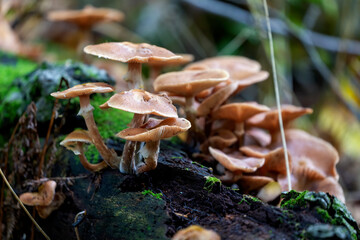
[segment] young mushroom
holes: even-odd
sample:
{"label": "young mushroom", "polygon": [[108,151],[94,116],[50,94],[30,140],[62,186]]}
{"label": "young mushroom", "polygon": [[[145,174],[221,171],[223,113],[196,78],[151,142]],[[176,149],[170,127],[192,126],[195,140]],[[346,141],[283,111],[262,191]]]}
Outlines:
{"label": "young mushroom", "polygon": [[90,35],[92,27],[102,22],[121,22],[124,18],[124,14],[120,11],[114,9],[106,8],[96,8],[90,5],[86,5],[84,9],[78,10],[59,10],[50,12],[47,17],[51,21],[56,21],[67,22],[71,23],[75,25],[79,28],[80,32],[80,36],[77,48],[79,54],[82,55],[82,48],[87,45],[91,37]]}
{"label": "young mushroom", "polygon": [[128,42],[110,42],[94,45],[89,45],[84,48],[85,53],[117,61],[128,63],[128,72],[124,79],[128,84],[128,89],[143,89],[144,87],[142,77],[142,72],[141,68],[143,63],[153,64],[156,63],[171,62],[175,62],[181,59],[183,57],[178,56],[164,48],[159,47],[145,43],[137,44],[132,43]]}
{"label": "young mushroom", "polygon": [[[178,117],[176,108],[172,104],[170,99],[165,95],[158,95],[147,92],[143,90],[137,89],[133,89],[133,90],[121,92],[114,95],[106,102],[99,107],[105,109],[110,108],[110,107],[129,112],[134,113],[134,116],[130,124],[130,128],[138,128],[143,125],[149,114],[153,114],[158,116],[174,118]],[[134,141],[127,140],[124,146],[123,154],[120,165],[120,172],[125,173],[132,173],[134,168],[135,160],[135,154],[140,148],[140,144],[138,144]]]}
{"label": "young mushroom", "polygon": [[113,149],[109,149],[105,144],[101,136],[97,127],[92,113],[94,109],[90,102],[90,95],[94,93],[106,93],[114,91],[113,87],[105,83],[96,82],[94,83],[87,83],[75,86],[66,90],[58,92],[51,93],[51,97],[52,96],[59,99],[68,99],[72,98],[79,97],[80,101],[80,110],[78,115],[82,115],[85,121],[88,131],[93,143],[100,154],[106,163],[112,168],[117,168],[119,164],[120,160],[116,153]]}
{"label": "young mushroom", "polygon": [[115,136],[131,141],[146,142],[146,145],[142,147],[139,151],[140,155],[144,158],[144,162],[137,160],[135,168],[137,174],[155,169],[157,165],[157,161],[159,150],[160,140],[165,138],[169,138],[183,132],[187,131],[191,126],[190,122],[183,118],[169,118],[162,120],[151,118],[142,126],[138,128],[129,128],[120,132]]}
{"label": "young mushroom", "polygon": [[108,166],[105,161],[96,164],[92,164],[87,161],[84,151],[83,146],[86,143],[92,143],[92,140],[88,132],[89,131],[81,130],[75,130],[66,137],[60,144],[61,145],[65,147],[69,150],[73,151],[74,154],[79,156],[81,164],[85,167],[84,168],[92,172],[96,172],[101,170],[107,167]]}
{"label": "young mushroom", "polygon": [[[52,180],[49,180],[45,182],[39,187],[38,192],[27,192],[20,195],[20,199],[22,203],[29,206],[42,207],[46,207],[50,206],[53,201],[55,196],[56,182]],[[43,218],[47,218],[46,214],[41,214],[41,210],[39,215]]]}

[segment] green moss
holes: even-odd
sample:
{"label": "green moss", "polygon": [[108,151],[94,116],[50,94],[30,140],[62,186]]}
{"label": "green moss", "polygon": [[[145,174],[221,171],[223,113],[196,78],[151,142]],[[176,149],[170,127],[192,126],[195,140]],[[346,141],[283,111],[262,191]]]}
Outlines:
{"label": "green moss", "polygon": [[342,235],[347,236],[342,233],[347,230],[352,239],[359,239],[360,235],[360,231],[358,226],[356,222],[351,215],[344,204],[335,197],[331,196],[328,194],[321,192],[317,193],[308,191],[301,192],[291,191],[290,192],[282,194],[283,200],[281,203],[281,208],[286,209],[300,209],[305,207],[310,209],[314,209],[318,215],[318,218],[325,223],[331,224],[332,225],[321,224],[315,225],[307,231],[306,236],[311,236],[310,239],[320,239],[319,236],[325,236],[329,235],[334,236]]}
{"label": "green moss", "polygon": [[111,94],[104,95],[96,94],[92,99],[91,103],[95,108],[93,112],[95,121],[96,121],[99,130],[101,134],[104,139],[111,138],[116,139],[116,134],[122,130],[126,129],[128,124],[130,123],[134,114],[123,111],[115,109],[109,108],[111,109],[101,110],[99,107],[99,105],[103,104],[110,98]]}
{"label": "green moss", "polygon": [[143,193],[141,194],[145,195],[149,195],[155,197],[157,199],[162,200],[162,198],[163,194],[161,193],[155,193],[151,190],[145,190],[141,192]]}
{"label": "green moss", "polygon": [[206,181],[204,185],[203,189],[208,190],[206,191],[211,192],[215,184],[219,183],[220,186],[221,184],[221,180],[215,177],[209,176],[205,176]]}

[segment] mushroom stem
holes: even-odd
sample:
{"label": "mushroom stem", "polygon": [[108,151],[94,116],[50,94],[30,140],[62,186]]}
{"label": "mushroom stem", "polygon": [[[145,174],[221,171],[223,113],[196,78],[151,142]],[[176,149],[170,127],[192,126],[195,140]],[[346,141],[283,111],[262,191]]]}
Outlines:
{"label": "mushroom stem", "polygon": [[[131,173],[133,172],[132,168],[132,165],[135,160],[135,155],[137,142],[135,141],[129,141],[127,140],[124,146],[123,152],[121,160],[119,169],[121,173]],[[134,116],[130,124],[130,128],[135,128],[140,126],[143,124],[144,120],[146,117],[146,115],[140,114],[134,114]]]}
{"label": "mushroom stem", "polygon": [[192,96],[190,97],[186,97],[185,100],[186,100],[185,105],[185,110],[186,118],[190,121],[191,125],[191,131],[196,132],[197,129],[196,124],[196,113],[193,108],[194,101],[194,97]]}
{"label": "mushroom stem", "polygon": [[144,87],[142,79],[142,67],[141,63],[133,62],[129,62],[128,65],[128,72],[124,79],[128,84],[128,88],[131,89],[144,89]]}
{"label": "mushroom stem", "polygon": [[78,55],[82,61],[86,63],[90,63],[91,61],[87,54],[84,53],[83,48],[91,43],[91,29],[87,28],[80,28],[79,31],[80,36],[78,38],[77,48],[76,50]]}
{"label": "mushroom stem", "polygon": [[99,162],[101,163],[93,164],[89,163],[84,153],[83,147],[83,143],[79,142],[78,145],[79,145],[79,149],[80,153],[79,156],[81,164],[85,167],[84,168],[92,172],[97,172],[107,167],[108,166],[106,162],[105,161]]}
{"label": "mushroom stem", "polygon": [[144,147],[141,148],[140,151],[141,156],[144,158],[144,162],[141,162],[136,165],[136,172],[137,174],[152,170],[156,168],[159,151],[160,140],[156,141],[147,142]]}
{"label": "mushroom stem", "polygon": [[245,134],[244,126],[244,122],[235,122],[235,127],[234,132],[238,139],[240,147],[241,145],[242,147],[244,140],[244,132]]}
{"label": "mushroom stem", "polygon": [[106,163],[113,169],[118,167],[119,165],[120,159],[117,155],[115,151],[113,149],[109,149],[105,144],[100,134],[95,122],[92,112],[94,108],[93,107],[90,103],[90,99],[89,95],[82,95],[84,96],[79,96],[80,100],[80,108],[81,108],[78,114],[83,116],[84,119],[88,130],[91,137],[96,148]]}
{"label": "mushroom stem", "polygon": [[152,92],[154,92],[153,84],[156,78],[161,74],[162,68],[161,66],[151,65],[150,66],[150,74],[148,82],[147,89],[145,90]]}

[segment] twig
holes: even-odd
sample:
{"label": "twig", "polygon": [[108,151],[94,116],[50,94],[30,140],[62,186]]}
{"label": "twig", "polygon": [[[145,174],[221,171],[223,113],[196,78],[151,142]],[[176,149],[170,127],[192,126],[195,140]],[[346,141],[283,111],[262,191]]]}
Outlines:
{"label": "twig", "polygon": [[92,174],[88,174],[88,175],[75,176],[69,177],[61,177],[43,178],[35,180],[28,180],[23,184],[27,185],[40,184],[50,180],[57,181],[66,181],[78,179],[81,179],[89,177]]}
{"label": "twig", "polygon": [[273,42],[269,17],[268,9],[266,0],[263,0],[263,3],[265,11],[266,21],[267,25],[269,42],[270,46],[271,64],[272,66],[273,78],[275,93],[278,112],[279,123],[281,136],[282,140],[282,144],[284,149],[284,153],[286,169],[288,186],[288,190],[291,191],[292,188],[291,183],[291,179],[289,162],[288,155],[287,147],[284,130],[282,118],[282,115],[280,101],[280,97],[278,83],[276,68],[276,64],[275,60]]}

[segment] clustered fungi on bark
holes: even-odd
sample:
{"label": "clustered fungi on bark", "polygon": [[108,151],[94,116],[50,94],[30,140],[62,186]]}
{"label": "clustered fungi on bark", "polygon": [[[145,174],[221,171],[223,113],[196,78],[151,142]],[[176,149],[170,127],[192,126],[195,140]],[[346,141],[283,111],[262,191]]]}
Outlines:
{"label": "clustered fungi on bark", "polygon": [[[86,46],[85,52],[97,56],[128,63],[128,71],[123,80],[127,83],[128,89],[114,94],[109,100],[100,106],[101,109],[115,108],[135,114],[128,128],[115,135],[126,140],[122,156],[118,156],[113,149],[109,149],[105,144],[97,128],[92,112],[94,108],[90,103],[90,94],[114,92],[114,87],[103,83],[89,83],[78,85],[63,91],[52,93],[53,97],[64,99],[80,97],[80,108],[79,115],[83,116],[88,130],[75,130],[60,143],[80,157],[80,161],[87,170],[94,172],[100,171],[108,166],[115,168],[126,174],[137,174],[156,169],[160,140],[171,137],[188,130],[186,142],[201,151],[196,156],[213,163],[217,162],[216,172],[223,183],[236,184],[242,193],[258,193],[258,197],[269,202],[288,188],[284,152],[279,134],[278,110],[253,102],[234,102],[230,99],[250,85],[266,80],[268,76],[267,71],[262,71],[259,63],[243,57],[227,56],[210,58],[188,65],[183,71],[166,73],[158,76],[153,83],[154,94],[143,90],[144,85],[142,79],[141,64],[145,63],[160,66],[183,64],[182,56],[174,54],[166,49],[144,43],[138,44],[120,42]],[[341,187],[338,183],[338,176],[335,166],[339,159],[337,152],[330,144],[301,130],[286,128],[285,133],[288,146],[288,154],[290,162],[291,182],[294,190],[324,191],[334,195],[344,202],[345,198]],[[311,113],[312,109],[283,104],[281,110],[284,126],[288,126],[291,121],[305,114]],[[94,144],[104,161],[93,165],[86,160],[84,147],[86,143]],[[185,118],[179,118],[173,102],[178,105]],[[38,193],[32,193],[40,196],[43,191],[42,186]],[[37,207],[38,211],[48,205]],[[151,74],[153,79],[159,72]],[[125,85],[117,81],[117,85]]]}

